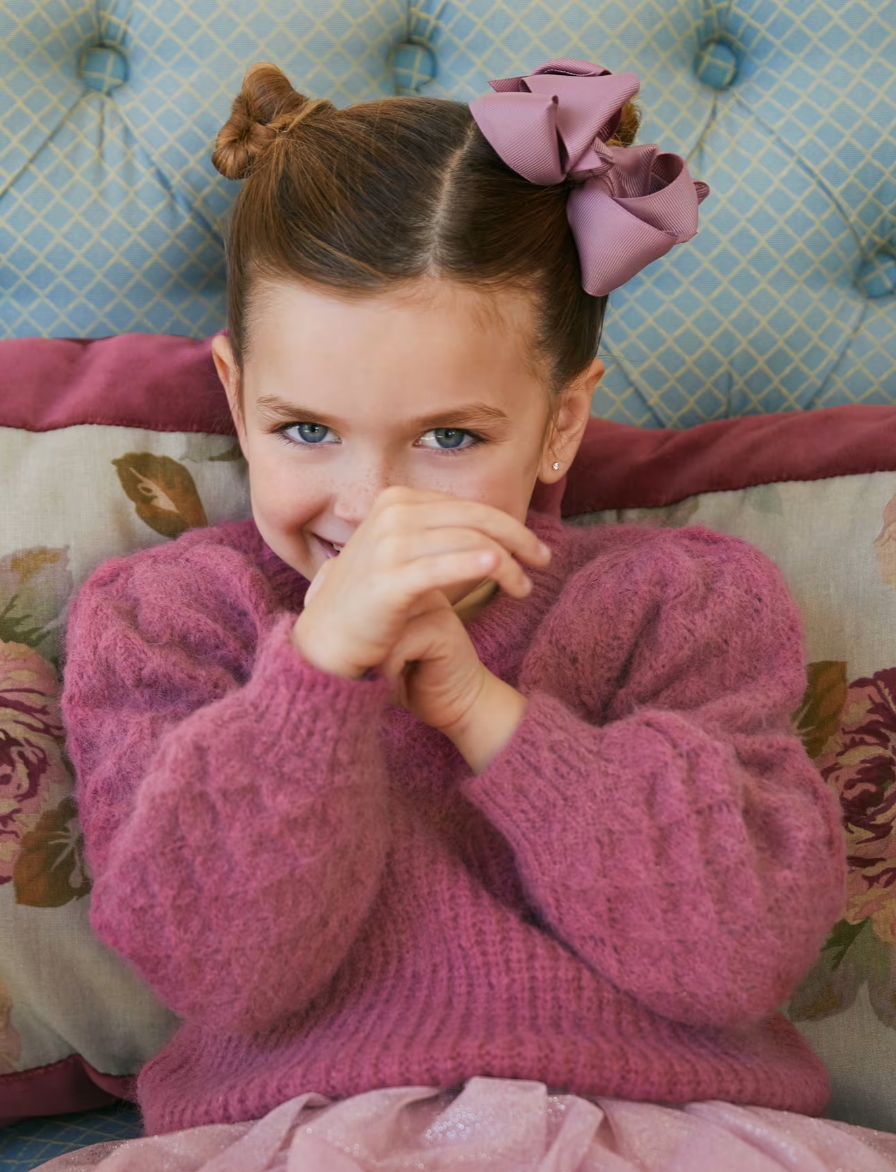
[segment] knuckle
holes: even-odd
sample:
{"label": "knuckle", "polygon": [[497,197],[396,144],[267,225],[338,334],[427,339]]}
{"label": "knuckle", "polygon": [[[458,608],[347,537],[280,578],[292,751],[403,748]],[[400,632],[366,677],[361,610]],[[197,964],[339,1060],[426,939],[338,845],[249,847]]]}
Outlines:
{"label": "knuckle", "polygon": [[388,529],[378,542],[378,554],[383,563],[393,565],[404,560],[403,555],[406,548],[406,541],[400,529],[393,526]]}
{"label": "knuckle", "polygon": [[383,507],[390,507],[396,504],[403,503],[407,498],[408,489],[404,486],[396,485],[391,485],[384,489],[380,494],[379,501]]}
{"label": "knuckle", "polygon": [[408,528],[409,522],[407,501],[401,499],[395,499],[390,502],[384,502],[380,517],[380,525],[384,533],[399,534]]}

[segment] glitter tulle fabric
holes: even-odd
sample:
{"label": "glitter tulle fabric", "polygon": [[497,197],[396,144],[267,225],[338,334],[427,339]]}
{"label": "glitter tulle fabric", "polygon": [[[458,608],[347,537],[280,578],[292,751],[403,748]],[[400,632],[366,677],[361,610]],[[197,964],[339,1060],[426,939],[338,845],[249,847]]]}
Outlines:
{"label": "glitter tulle fabric", "polygon": [[416,1086],[374,1090],[336,1102],[311,1092],[286,1101],[257,1121],[202,1126],[164,1135],[102,1143],[61,1155],[40,1166],[39,1172],[200,1172],[479,1172],[780,1172],[895,1172],[896,1135],[761,1107],[742,1107],[710,1100],[676,1108],[611,1099],[587,1100],[572,1094],[552,1093],[542,1082],[473,1076],[458,1091]]}

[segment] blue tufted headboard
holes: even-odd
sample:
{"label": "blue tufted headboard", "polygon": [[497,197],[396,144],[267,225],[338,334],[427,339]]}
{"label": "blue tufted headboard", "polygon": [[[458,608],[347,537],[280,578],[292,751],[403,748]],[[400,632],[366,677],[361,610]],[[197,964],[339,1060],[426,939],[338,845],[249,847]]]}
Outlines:
{"label": "blue tufted headboard", "polygon": [[516,0],[421,0],[115,0],[0,0],[0,336],[103,336],[135,331],[204,337],[225,325],[222,223],[237,188],[214,171],[209,154],[248,64],[264,58],[281,66],[299,90],[343,104],[413,91],[470,100],[493,78],[524,73],[551,57],[576,56],[639,74],[644,118],[639,140],[683,153],[693,176],[708,181],[713,192],[700,208],[701,232],[611,295],[602,348],[609,369],[594,398],[594,414],[644,426],[686,427],[708,419],[857,402],[896,402],[896,0]]}

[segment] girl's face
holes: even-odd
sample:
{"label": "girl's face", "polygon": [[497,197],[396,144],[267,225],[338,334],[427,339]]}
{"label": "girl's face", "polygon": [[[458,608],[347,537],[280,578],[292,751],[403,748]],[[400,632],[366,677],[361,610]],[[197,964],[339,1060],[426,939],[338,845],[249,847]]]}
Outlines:
{"label": "girl's face", "polygon": [[[543,440],[548,413],[545,387],[527,360],[531,309],[528,300],[510,292],[485,294],[450,281],[418,281],[411,290],[352,301],[287,282],[256,285],[250,347],[243,370],[243,416],[237,408],[238,375],[226,335],[213,338],[213,354],[248,466],[253,516],[262,538],[279,557],[311,581],[332,550],[326,543],[345,544],[367,515],[380,491],[391,485],[437,490],[495,506],[524,522],[536,478],[549,483],[563,476],[577,449],[589,414],[592,392],[605,367],[598,358],[566,395],[558,427]],[[462,600],[478,583],[470,581],[447,593],[451,604]]]}

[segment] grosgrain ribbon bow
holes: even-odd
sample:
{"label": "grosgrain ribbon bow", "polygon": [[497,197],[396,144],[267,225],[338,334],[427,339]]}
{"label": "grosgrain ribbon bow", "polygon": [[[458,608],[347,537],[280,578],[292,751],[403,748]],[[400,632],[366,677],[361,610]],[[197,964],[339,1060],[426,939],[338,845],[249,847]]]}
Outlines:
{"label": "grosgrain ribbon bow", "polygon": [[567,215],[578,248],[584,289],[600,297],[619,287],[649,263],[698,233],[698,205],[711,192],[707,183],[693,180],[681,155],[660,151],[657,145],[608,146],[607,141],[618,127],[623,106],[641,87],[635,72],[615,74],[593,63],[575,59],[556,59],[539,66],[532,75],[489,81],[494,93],[481,95],[469,103],[472,116],[501,158],[526,179],[540,185],[557,184],[567,177],[578,181],[568,196]]}

